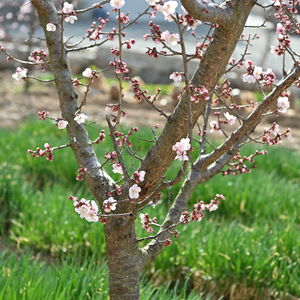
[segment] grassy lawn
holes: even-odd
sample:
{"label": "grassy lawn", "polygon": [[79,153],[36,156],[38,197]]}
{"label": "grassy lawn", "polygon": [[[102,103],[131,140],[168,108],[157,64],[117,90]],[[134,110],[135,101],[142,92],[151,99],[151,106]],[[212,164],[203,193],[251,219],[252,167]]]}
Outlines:
{"label": "grassy lawn", "polygon": [[[197,188],[190,203],[201,200],[208,201],[218,193],[223,193],[226,197],[219,210],[209,215],[200,223],[193,223],[179,228],[180,234],[145,272],[143,282],[142,299],[201,299],[198,293],[202,293],[205,299],[231,295],[231,299],[266,299],[270,296],[281,299],[290,299],[300,297],[300,233],[299,229],[300,187],[300,153],[288,149],[275,147],[268,149],[270,155],[257,158],[257,168],[251,174],[235,177],[231,176],[227,177],[218,176]],[[0,299],[107,299],[107,270],[105,264],[105,246],[102,226],[98,224],[90,224],[79,218],[67,196],[72,194],[81,197],[91,198],[84,183],[75,181],[77,166],[70,149],[55,152],[55,162],[48,162],[44,158],[32,159],[26,152],[28,148],[33,149],[47,142],[54,146],[68,142],[65,132],[56,130],[52,124],[39,121],[29,121],[15,131],[1,129],[0,150],[0,237],[19,251],[4,251],[0,256]],[[164,195],[163,203],[155,209],[146,209],[150,216],[156,216],[162,220],[178,189],[178,185]],[[96,153],[102,160],[105,150],[110,150],[110,141],[106,142],[96,147]],[[100,128],[90,124],[89,129],[93,139],[97,136]],[[142,155],[150,147],[146,142],[138,141]],[[180,165],[175,162],[167,173],[174,174]],[[150,130],[144,129],[136,135],[151,135]],[[137,224],[138,236],[147,235]],[[254,146],[250,146],[243,152],[250,153],[255,150]],[[249,298],[241,298],[244,292]],[[115,179],[117,174],[111,174]],[[107,171],[111,172],[109,165]]]}

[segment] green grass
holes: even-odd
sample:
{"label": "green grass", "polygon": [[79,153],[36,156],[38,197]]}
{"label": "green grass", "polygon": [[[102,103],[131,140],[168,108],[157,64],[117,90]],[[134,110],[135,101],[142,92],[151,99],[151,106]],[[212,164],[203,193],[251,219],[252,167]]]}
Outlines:
{"label": "green grass", "polygon": [[[300,235],[299,231],[300,165],[299,153],[288,149],[276,147],[268,149],[270,155],[257,158],[257,168],[251,174],[235,177],[231,176],[227,177],[217,176],[208,182],[199,186],[192,196],[191,203],[201,200],[208,201],[218,193],[223,193],[226,197],[219,210],[209,215],[200,223],[193,223],[179,228],[180,234],[178,239],[174,239],[172,246],[168,247],[145,272],[145,276],[159,283],[165,283],[154,297],[155,289],[148,281],[143,286],[144,299],[167,299],[187,299],[201,299],[191,292],[190,297],[179,294],[189,292],[193,289],[208,295],[227,296],[233,285],[240,284],[260,295],[272,295],[277,298],[285,294],[300,297]],[[25,254],[16,261],[14,255],[3,254],[0,258],[0,287],[4,284],[6,293],[11,296],[4,298],[3,289],[0,289],[0,299],[42,299],[46,289],[51,299],[104,299],[107,288],[105,267],[100,267],[105,261],[105,246],[102,225],[88,223],[78,217],[74,212],[72,204],[68,199],[70,194],[91,198],[84,183],[75,181],[77,165],[69,148],[56,152],[54,162],[48,162],[43,158],[33,159],[26,152],[28,148],[35,148],[47,141],[53,146],[68,142],[64,131],[57,131],[53,125],[46,122],[29,121],[16,131],[1,129],[0,152],[0,234],[3,238],[8,239],[20,248],[58,258],[59,264],[46,264],[38,260],[32,261],[30,255]],[[164,202],[156,209],[150,208],[146,210],[150,215],[162,220],[170,204],[165,193]],[[100,159],[111,146],[109,139],[96,147],[96,152]],[[102,128],[90,124],[89,129],[93,139]],[[139,141],[141,152],[145,153],[150,146],[146,143]],[[150,139],[150,130],[143,129],[136,135],[147,135]],[[174,174],[179,165],[174,163],[168,173]],[[137,224],[138,236],[147,235]],[[251,153],[256,149],[252,146],[245,149],[244,153]],[[30,293],[26,297],[19,294],[21,290]],[[178,184],[171,192],[174,196],[179,188]],[[11,269],[11,276],[7,278],[6,269]],[[168,285],[174,293],[171,298],[168,289]],[[75,288],[81,286],[82,292]],[[135,167],[128,164],[132,171]],[[115,179],[119,175],[111,174]],[[86,277],[80,271],[82,267]],[[99,262],[94,266],[93,260]],[[55,297],[55,291],[59,291]]]}
{"label": "green grass", "polygon": [[[21,256],[14,254],[8,254],[3,251],[0,255],[0,299],[11,300],[31,299],[38,300],[70,300],[84,300],[88,299],[99,300],[104,300],[108,299],[108,279],[107,268],[105,264],[95,264],[92,258],[86,258],[83,263],[79,263],[74,259],[65,260],[60,263],[46,262],[42,260],[39,256],[36,257],[29,253],[25,253]],[[168,285],[162,285],[158,287],[153,287],[144,277],[141,287],[141,296],[143,300],[166,300],[171,299],[178,300],[182,299],[193,300],[201,300],[202,297],[193,293],[187,294],[187,288],[178,289],[178,283],[171,292]]]}

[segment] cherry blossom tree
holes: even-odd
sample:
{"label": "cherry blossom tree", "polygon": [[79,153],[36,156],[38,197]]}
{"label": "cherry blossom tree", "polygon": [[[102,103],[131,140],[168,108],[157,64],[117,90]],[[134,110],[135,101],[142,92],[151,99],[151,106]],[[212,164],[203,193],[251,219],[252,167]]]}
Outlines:
{"label": "cherry blossom tree", "polygon": [[[148,7],[133,20],[126,12],[126,0],[106,0],[77,11],[70,2],[56,3],[52,0],[30,0],[36,9],[46,38],[46,48],[32,52],[27,62],[17,59],[2,46],[1,50],[10,59],[22,64],[36,65],[42,69],[49,68],[54,75],[61,113],[60,117],[53,117],[46,111],[38,112],[40,120],[51,119],[58,129],[67,131],[69,143],[65,145],[53,146],[46,143],[43,147],[27,151],[34,157],[43,157],[50,161],[54,160],[54,152],[71,146],[79,166],[77,180],[85,180],[94,200],[86,200],[79,195],[71,196],[75,211],[84,221],[102,223],[106,236],[110,299],[139,299],[139,282],[142,269],[152,261],[179,235],[177,228],[192,222],[200,222],[206,214],[215,211],[225,198],[222,194],[213,195],[210,203],[198,202],[190,209],[188,202],[196,188],[214,176],[248,174],[254,166],[255,156],[268,154],[265,150],[256,152],[249,156],[242,156],[240,148],[249,142],[275,146],[288,136],[290,129],[282,131],[276,122],[260,132],[254,131],[265,116],[284,114],[289,108],[288,87],[300,87],[299,53],[294,49],[291,36],[300,35],[300,25],[296,16],[299,0],[272,0],[267,2],[228,0],[217,4],[213,1],[181,0],[181,7],[174,1],[146,0]],[[149,32],[145,32],[144,39],[156,43],[156,47],[150,46],[144,51],[155,60],[159,56],[179,56],[182,60],[182,69],[170,74],[170,79],[181,86],[177,107],[169,114],[156,104],[161,90],[153,95],[143,89],[138,80],[133,77],[124,59],[124,49],[131,49],[136,40],[126,40],[126,29],[139,21],[142,16],[149,16]],[[119,85],[119,103],[107,104],[106,129],[99,128],[99,136],[93,140],[86,129],[89,118],[84,112],[91,83],[103,73],[87,66],[82,75],[87,81],[87,85],[71,74],[68,53],[75,52],[101,46],[111,40],[116,44],[111,50],[111,60],[109,67],[113,69]],[[272,10],[278,22],[276,29],[278,43],[272,47],[272,52],[280,62],[282,57],[289,56],[292,62],[290,66],[284,65],[284,73],[278,79],[271,69],[264,70],[253,61],[247,60],[248,50],[257,34],[247,36],[243,33],[247,19],[254,6]],[[133,143],[132,138],[138,130],[135,126],[128,131],[121,127],[122,121],[126,116],[124,96],[124,81],[129,82],[137,102],[146,102],[165,119],[164,126],[158,137],[154,125],[150,151],[143,158],[138,151],[138,142]],[[84,37],[78,42],[72,44],[64,35],[66,23],[75,24],[83,13],[96,9],[101,9],[106,5],[111,6],[118,27],[106,31],[110,19],[100,17],[98,22],[93,22]],[[246,105],[238,105],[231,101],[232,89],[226,75],[235,69],[245,72],[241,79],[250,85],[256,84],[264,96],[263,101]],[[155,216],[163,190],[167,189],[181,181],[181,188],[175,197],[163,223],[159,224]],[[95,144],[101,144],[106,139],[111,139],[113,149],[108,149],[104,157],[97,157],[93,148]],[[155,23],[155,17],[159,14],[176,25],[176,33],[165,30]],[[40,80],[30,74],[26,67],[18,67],[12,77],[16,80]],[[165,174],[173,160],[178,160],[182,166],[172,179]],[[188,52],[185,39],[189,33],[196,39],[193,52]],[[130,173],[128,165],[132,163],[124,159],[124,153],[130,154],[131,160],[138,163],[138,168]],[[237,58],[231,57],[238,43],[245,45],[245,51]],[[135,230],[136,220],[145,230],[145,237],[137,237]],[[83,99],[78,99],[76,89],[79,85],[86,88]],[[216,148],[210,142],[215,133],[221,141]],[[197,29],[201,26],[207,26],[207,34],[198,36]],[[115,182],[107,173],[109,169],[121,178]],[[190,62],[197,63],[197,68],[192,77],[190,71]],[[156,206],[151,216],[142,210],[150,206]],[[140,247],[142,241],[147,244]],[[257,29],[264,29],[262,24]]]}

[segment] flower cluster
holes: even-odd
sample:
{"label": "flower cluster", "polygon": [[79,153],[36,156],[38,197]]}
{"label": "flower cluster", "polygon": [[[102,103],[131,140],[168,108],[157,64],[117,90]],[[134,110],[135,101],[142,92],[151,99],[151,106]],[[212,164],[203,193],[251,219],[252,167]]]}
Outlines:
{"label": "flower cluster", "polygon": [[281,143],[283,138],[287,138],[289,134],[291,131],[292,130],[288,128],[285,132],[281,133],[280,131],[280,127],[278,124],[274,123],[273,123],[270,129],[266,128],[264,129],[264,133],[261,139],[262,143],[264,143],[268,145],[276,145],[280,143]]}
{"label": "flower cluster", "polygon": [[42,149],[39,147],[36,148],[36,150],[27,149],[29,150],[27,152],[32,155],[33,158],[38,157],[45,157],[47,160],[52,161],[54,160],[54,153],[53,149],[52,149],[50,144],[46,143],[44,145],[44,149]]}
{"label": "flower cluster", "polygon": [[75,209],[75,213],[76,211],[80,216],[82,218],[89,222],[97,222],[99,221],[98,210],[98,206],[94,200],[87,200],[84,198],[78,200],[78,198],[73,196],[70,196],[69,199],[73,201]]}
{"label": "flower cluster", "polygon": [[220,194],[217,194],[210,202],[209,204],[205,204],[202,200],[194,205],[194,210],[190,213],[187,211],[182,212],[179,222],[185,224],[191,223],[189,222],[194,221],[200,222],[203,219],[205,211],[213,212],[213,211],[217,210],[220,203],[219,200],[225,200],[224,196]]}
{"label": "flower cluster", "polygon": [[89,29],[87,30],[87,34],[88,38],[92,41],[100,40],[101,39],[103,34],[102,32],[105,26],[109,21],[109,19],[99,18],[99,24],[97,24],[97,22],[93,21]]}
{"label": "flower cluster", "polygon": [[177,159],[181,161],[186,161],[189,159],[187,154],[191,149],[190,139],[188,138],[182,138],[181,140],[174,145],[173,144],[172,150],[176,152],[176,156],[175,159]]}
{"label": "flower cluster", "polygon": [[169,78],[175,82],[181,82],[182,80],[182,73],[178,72],[173,72],[170,76]]}
{"label": "flower cluster", "polygon": [[78,172],[77,177],[76,175],[76,180],[79,181],[83,181],[85,173],[87,172],[87,168],[81,167],[80,167],[77,172]]}
{"label": "flower cluster", "polygon": [[[254,163],[255,163],[254,158],[255,157],[259,155],[265,155],[269,153],[265,150],[261,150],[263,151],[257,151],[253,154],[249,156],[243,156],[239,153],[238,153],[234,156],[229,164],[229,168],[226,170],[220,172],[224,175],[223,176],[231,175],[231,174],[236,176],[239,175],[252,172],[251,171],[251,169],[256,167]],[[253,164],[247,167],[246,162],[250,162]]]}
{"label": "flower cluster", "polygon": [[73,7],[73,4],[67,3],[69,2],[64,2],[63,5],[62,13],[64,18],[64,21],[71,24],[74,24],[75,21],[77,21],[77,17]]}
{"label": "flower cluster", "polygon": [[125,74],[129,73],[129,70],[127,66],[127,63],[126,63],[119,59],[115,59],[115,60],[110,62],[109,65],[114,67],[115,69],[115,73],[118,74]]}
{"label": "flower cluster", "polygon": [[191,94],[191,101],[195,103],[198,103],[203,100],[208,100],[209,98],[209,93],[206,87],[203,86],[195,87],[192,85],[189,86],[189,87]]}
{"label": "flower cluster", "polygon": [[48,56],[46,52],[44,51],[46,50],[40,49],[42,50],[37,50],[32,52],[28,58],[29,60],[38,64],[44,64],[46,61],[46,57]]}
{"label": "flower cluster", "polygon": [[224,113],[225,120],[221,119],[221,113],[219,112],[214,112],[214,116],[215,116],[219,119],[217,120],[213,120],[210,122],[210,126],[211,128],[210,132],[212,132],[216,131],[222,133],[221,124],[233,126],[235,123],[237,119],[236,117],[227,112]]}
{"label": "flower cluster", "polygon": [[246,63],[247,73],[243,75],[243,81],[249,83],[254,83],[258,82],[263,83],[264,86],[268,86],[272,85],[275,81],[276,77],[274,73],[273,73],[271,69],[268,69],[264,72],[261,67],[257,66],[254,66],[253,62],[247,59]]}
{"label": "flower cluster", "polygon": [[167,30],[161,33],[161,40],[172,46],[176,46],[178,44],[179,40],[179,34],[175,33],[171,33]]}
{"label": "flower cluster", "polygon": [[151,219],[147,213],[143,214],[144,213],[140,214],[140,218],[142,226],[142,228],[147,229],[145,230],[149,233],[153,232],[153,228],[150,226],[154,223],[155,225],[157,222],[157,221],[156,217],[155,217]]}

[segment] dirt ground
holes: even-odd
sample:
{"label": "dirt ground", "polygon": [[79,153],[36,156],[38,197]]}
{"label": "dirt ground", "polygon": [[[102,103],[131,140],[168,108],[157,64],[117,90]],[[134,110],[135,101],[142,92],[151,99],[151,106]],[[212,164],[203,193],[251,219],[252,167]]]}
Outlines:
{"label": "dirt ground", "polygon": [[[24,93],[24,82],[16,82],[11,79],[11,74],[1,73],[0,78],[0,127],[11,128],[15,128],[23,122],[27,117],[36,115],[37,111],[45,110],[49,111],[52,117],[60,117],[57,95],[55,88],[53,84],[46,84],[34,83],[30,88],[27,94]],[[147,103],[135,103],[134,99],[129,99],[124,108],[128,116],[124,120],[123,124],[130,126],[153,126],[157,124],[163,126],[165,119]],[[262,132],[263,128],[269,127],[275,121],[279,124],[282,130],[291,128],[292,132],[289,138],[284,141],[282,145],[295,149],[300,149],[300,107],[294,110],[290,109],[286,114],[282,114],[276,118],[272,116],[265,119],[265,121],[257,127],[256,132]],[[102,91],[97,88],[92,88],[89,94],[88,101],[88,105],[84,106],[83,112],[90,116],[90,120],[102,125],[105,125],[105,116],[107,112],[105,109],[107,103],[114,103],[110,99],[110,93]],[[161,103],[165,104],[161,107],[167,112],[171,112],[172,106],[171,99],[165,96]],[[83,91],[78,90],[79,100],[83,98]]]}

